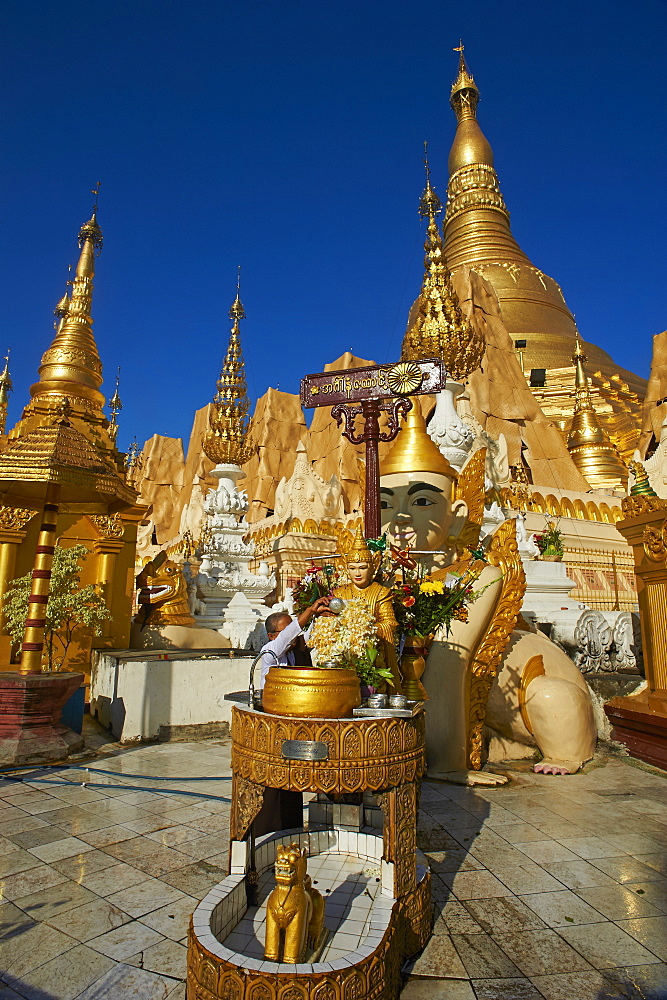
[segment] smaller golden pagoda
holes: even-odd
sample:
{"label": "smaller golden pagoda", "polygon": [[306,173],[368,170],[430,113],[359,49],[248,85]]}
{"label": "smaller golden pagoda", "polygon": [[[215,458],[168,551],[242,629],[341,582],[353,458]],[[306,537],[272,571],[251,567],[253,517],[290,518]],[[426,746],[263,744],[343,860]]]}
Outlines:
{"label": "smaller golden pagoda", "polygon": [[628,471],[611,441],[601,426],[591,399],[589,384],[584,368],[586,357],[577,336],[573,360],[575,371],[575,394],[574,413],[567,443],[568,450],[579,470],[593,488],[612,489],[625,486],[628,476]]}
{"label": "smaller golden pagoda", "polygon": [[452,286],[451,277],[444,254],[442,237],[436,220],[442,209],[441,201],[431,184],[428,158],[425,154],[426,186],[419,205],[420,215],[428,220],[424,262],[425,272],[415,318],[408,325],[402,348],[402,360],[408,360],[441,357],[450,376],[456,381],[463,380],[480,365],[485,349],[484,339],[463,316],[458,296]]}
{"label": "smaller golden pagoda", "polygon": [[[79,255],[70,295],[66,293],[55,306],[55,336],[42,357],[38,381],[30,389],[31,398],[18,421],[2,441],[0,456],[0,603],[10,582],[35,568],[36,545],[53,546],[56,537],[40,543],[40,512],[47,502],[60,545],[83,543],[91,553],[82,566],[82,584],[99,586],[112,615],[103,635],[92,640],[94,647],[125,648],[129,643],[136,531],[145,510],[136,506],[136,492],[126,481],[124,457],[115,445],[117,426],[103,413],[102,367],[92,328],[92,298],[96,259],[104,240],[97,219],[97,198],[91,218],[79,229]],[[72,655],[87,673],[90,660],[90,638],[83,638]],[[11,669],[9,636],[0,635],[0,670]],[[39,670],[40,650],[26,649],[22,669]],[[50,567],[38,566],[45,587]]]}
{"label": "smaller golden pagoda", "polygon": [[9,396],[13,388],[12,380],[9,371],[9,350],[5,358],[5,365],[3,370],[0,374],[0,434],[5,434]]}
{"label": "smaller golden pagoda", "polygon": [[204,438],[202,446],[207,457],[217,464],[242,466],[253,455],[254,450],[248,439],[248,433],[250,401],[248,397],[240,335],[240,321],[247,316],[240,298],[240,268],[237,283],[237,293],[228,315],[233,322],[226,354],[217,383],[217,391],[213,399],[209,415],[209,429]]}

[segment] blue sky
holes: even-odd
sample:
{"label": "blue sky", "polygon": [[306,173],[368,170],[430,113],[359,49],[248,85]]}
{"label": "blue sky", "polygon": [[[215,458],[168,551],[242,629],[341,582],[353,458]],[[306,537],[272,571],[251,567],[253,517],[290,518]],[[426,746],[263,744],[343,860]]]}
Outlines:
{"label": "blue sky", "polygon": [[375,0],[300,0],[58,2],[5,0],[2,11],[3,150],[0,171],[4,196],[0,222],[5,329],[0,345],[11,347],[14,384],[9,423],[17,420],[52,334],[52,308],[64,291],[68,264],[75,262],[77,229],[90,214],[92,185],[102,180],[99,219],[106,237],[96,279],[94,319],[109,397],[117,364],[122,365],[120,447],[157,433],[188,437],[193,411],[210,399],[227,339],[237,264],[242,264],[243,340],[252,400],[271,386],[296,392],[302,374],[316,371],[347,349],[381,362],[398,358],[408,308],[421,283],[423,227],[416,210],[423,184],[422,141],[429,139],[434,185],[444,197],[454,120],[448,101],[460,35],[482,96],[477,117],[492,145],[515,236],[534,263],[559,281],[584,337],[606,348],[620,365],[648,375],[652,335],[665,328],[665,127],[667,4],[662,0],[520,3]]}

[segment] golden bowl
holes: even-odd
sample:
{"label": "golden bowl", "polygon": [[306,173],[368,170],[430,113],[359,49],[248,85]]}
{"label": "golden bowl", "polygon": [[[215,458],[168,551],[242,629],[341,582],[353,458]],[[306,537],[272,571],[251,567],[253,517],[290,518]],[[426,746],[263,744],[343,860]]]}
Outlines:
{"label": "golden bowl", "polygon": [[311,718],[340,718],[352,715],[352,710],[361,704],[360,683],[355,671],[343,668],[292,668],[274,667],[269,669],[264,688],[262,704],[266,713],[290,717]]}

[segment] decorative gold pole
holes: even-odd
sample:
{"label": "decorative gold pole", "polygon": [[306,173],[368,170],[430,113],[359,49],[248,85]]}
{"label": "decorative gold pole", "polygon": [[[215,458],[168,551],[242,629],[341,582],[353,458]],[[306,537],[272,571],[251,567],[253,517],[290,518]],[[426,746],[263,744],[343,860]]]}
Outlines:
{"label": "decorative gold pole", "polygon": [[0,434],[5,434],[7,415],[9,396],[13,388],[12,380],[9,371],[9,350],[5,358],[5,365],[3,370],[0,374]]}
{"label": "decorative gold pole", "polygon": [[46,613],[46,607],[49,597],[59,504],[60,487],[55,484],[48,484],[32,577],[32,585],[21,652],[20,673],[40,673],[44,641]]}

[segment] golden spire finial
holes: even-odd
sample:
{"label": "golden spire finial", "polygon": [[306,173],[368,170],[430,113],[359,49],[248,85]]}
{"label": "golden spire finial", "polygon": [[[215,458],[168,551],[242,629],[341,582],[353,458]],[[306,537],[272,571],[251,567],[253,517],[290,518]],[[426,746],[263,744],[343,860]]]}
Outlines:
{"label": "golden spire finial", "polygon": [[13,389],[13,385],[9,369],[9,362],[10,352],[8,348],[5,358],[5,363],[4,368],[0,374],[0,434],[5,434],[9,396]]}
{"label": "golden spire finial", "polygon": [[109,401],[109,405],[111,412],[111,418],[109,426],[109,432],[115,443],[118,432],[118,427],[117,416],[123,407],[119,394],[119,385],[121,368],[118,366],[115,384],[115,390],[113,395]]}
{"label": "golden spire finial", "polygon": [[480,93],[465,60],[463,43],[461,39],[459,45],[452,50],[459,53],[458,73],[451,90],[450,103],[455,112],[458,123],[467,118],[475,118],[477,105],[480,97]]}
{"label": "golden spire finial", "polygon": [[651,485],[648,476],[645,466],[641,461],[635,459],[629,462],[629,468],[635,478],[635,481],[630,489],[630,496],[644,495],[651,496],[657,496],[657,494]]}
{"label": "golden spire finial", "polygon": [[237,278],[237,293],[229,314],[232,324],[227,352],[217,382],[217,391],[214,397],[209,414],[209,429],[203,441],[203,450],[208,457],[217,464],[243,465],[252,455],[255,450],[247,439],[250,403],[247,394],[247,387],[240,338],[240,320],[246,316],[240,297],[240,266]]}
{"label": "golden spire finial", "polygon": [[577,331],[575,335],[575,347],[572,359],[575,369],[575,399],[573,420],[568,437],[567,446],[571,456],[580,471],[593,488],[615,488],[626,483],[627,477],[627,469],[613,444],[600,424],[592,401],[588,379],[584,367],[587,358]]}
{"label": "golden spire finial", "polygon": [[31,387],[31,396],[35,399],[41,397],[61,398],[65,393],[69,398],[82,401],[100,412],[104,404],[104,397],[99,390],[102,380],[102,367],[92,329],[91,311],[95,257],[101,250],[103,238],[97,219],[98,184],[94,192],[96,198],[91,219],[81,227],[79,234],[80,255],[72,285],[71,301],[66,295],[57,305],[55,313],[61,320],[51,345],[44,355],[39,369],[40,381]]}
{"label": "golden spire finial", "polygon": [[450,376],[457,381],[465,378],[480,365],[485,349],[485,341],[463,316],[458,296],[451,283],[451,276],[444,255],[442,240],[436,219],[441,207],[440,199],[431,185],[428,160],[425,156],[426,187],[420,202],[420,214],[428,219],[424,264],[425,272],[421,291],[417,318],[405,335],[402,351],[402,360],[417,360],[425,358],[441,357]]}

